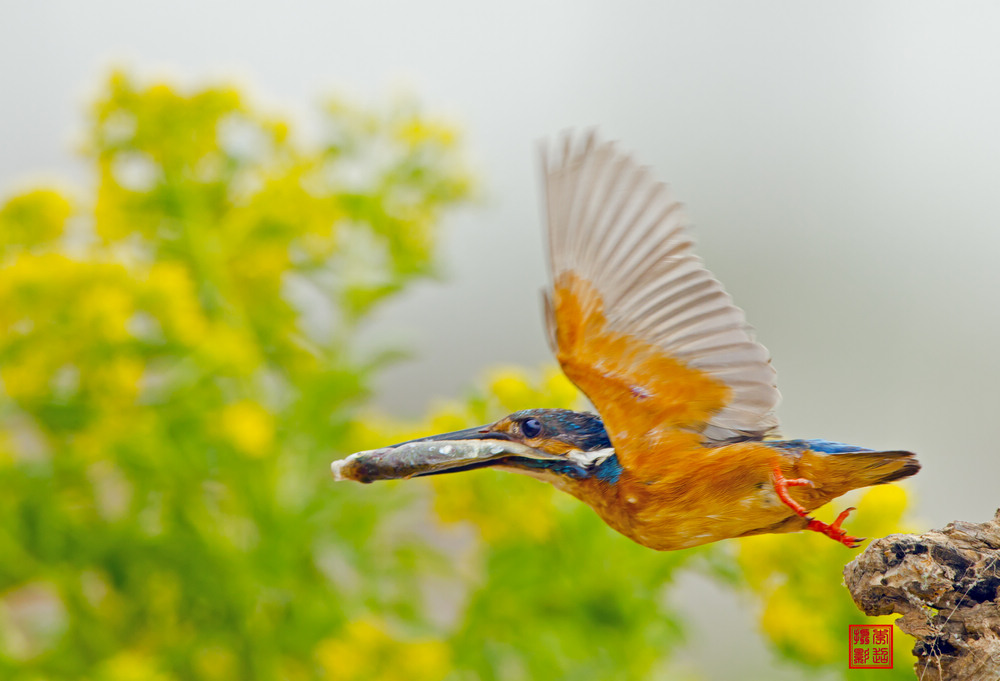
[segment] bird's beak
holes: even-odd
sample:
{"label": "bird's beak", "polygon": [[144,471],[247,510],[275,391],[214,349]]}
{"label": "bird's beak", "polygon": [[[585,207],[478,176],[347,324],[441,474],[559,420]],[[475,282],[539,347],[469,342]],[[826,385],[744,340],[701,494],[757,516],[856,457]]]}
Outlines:
{"label": "bird's beak", "polygon": [[490,425],[421,438],[379,449],[359,452],[333,463],[331,467],[335,479],[369,483],[377,480],[400,479],[500,465],[508,465],[516,467],[534,462],[563,459],[563,457],[530,447],[512,440],[506,433],[491,430]]}

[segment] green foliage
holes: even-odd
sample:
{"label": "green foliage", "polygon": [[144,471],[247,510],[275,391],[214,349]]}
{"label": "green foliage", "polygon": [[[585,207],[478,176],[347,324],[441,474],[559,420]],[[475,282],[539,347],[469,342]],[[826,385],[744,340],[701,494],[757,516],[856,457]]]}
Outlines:
{"label": "green foliage", "polygon": [[[93,197],[76,200],[47,187],[10,197],[0,210],[0,679],[173,680],[398,680],[644,679],[663,672],[683,630],[666,597],[678,570],[691,566],[732,584],[742,575],[765,604],[764,630],[788,659],[836,669],[847,622],[863,622],[837,592],[845,551],[822,537],[813,553],[802,549],[806,537],[757,538],[744,545],[738,567],[724,545],[668,554],[649,551],[612,532],[587,507],[535,480],[489,471],[368,487],[331,482],[328,461],[346,453],[429,432],[467,427],[526,406],[579,406],[577,392],[557,370],[532,378],[516,370],[498,371],[463,402],[442,405],[422,423],[404,423],[364,411],[372,378],[391,355],[356,343],[358,328],[383,301],[433,271],[434,228],[442,212],[470,195],[455,132],[406,102],[375,113],[332,101],[325,107],[320,141],[305,145],[285,120],[258,112],[230,87],[185,92],[164,84],[143,85],[116,73],[92,110],[86,153],[96,175]],[[782,621],[809,622],[823,633],[820,650],[797,649]]]}

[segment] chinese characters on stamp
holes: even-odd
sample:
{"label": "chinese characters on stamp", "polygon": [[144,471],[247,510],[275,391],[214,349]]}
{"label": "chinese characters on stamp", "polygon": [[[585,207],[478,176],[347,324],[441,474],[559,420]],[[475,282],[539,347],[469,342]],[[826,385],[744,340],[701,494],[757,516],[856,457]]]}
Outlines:
{"label": "chinese characters on stamp", "polygon": [[893,636],[892,625],[849,625],[849,669],[892,669],[892,654]]}

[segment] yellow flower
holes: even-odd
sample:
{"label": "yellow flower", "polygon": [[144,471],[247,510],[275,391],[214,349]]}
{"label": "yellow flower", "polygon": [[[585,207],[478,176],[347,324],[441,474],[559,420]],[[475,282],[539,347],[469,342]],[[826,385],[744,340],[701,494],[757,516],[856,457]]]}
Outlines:
{"label": "yellow flower", "polygon": [[350,621],[340,636],[326,639],[318,644],[315,653],[328,681],[431,681],[443,678],[448,672],[450,663],[447,645],[439,641],[427,640],[408,641],[396,639],[375,622],[368,619]]}
{"label": "yellow flower", "polygon": [[166,332],[184,344],[195,345],[204,337],[207,325],[189,271],[183,265],[173,262],[161,262],[153,265],[147,274],[147,283],[152,311],[164,324]]}
{"label": "yellow flower", "polygon": [[409,424],[393,420],[374,412],[352,422],[350,441],[352,449],[360,451],[374,449],[429,434],[429,430],[425,431],[420,424]]}
{"label": "yellow flower", "polygon": [[914,529],[908,524],[903,522],[903,515],[908,505],[907,488],[897,484],[873,486],[865,491],[857,504],[858,512],[851,515],[852,533],[870,537],[882,537],[892,533],[909,532]]}
{"label": "yellow flower", "polygon": [[[109,241],[114,241],[125,238],[135,230],[135,225],[124,205],[126,192],[113,183],[106,180],[99,183],[94,210],[94,218],[95,230],[98,236]],[[102,161],[99,165],[101,178],[109,178],[113,176],[110,161]]]}
{"label": "yellow flower", "polygon": [[439,433],[450,432],[463,429],[470,426],[470,416],[467,409],[459,403],[447,402],[438,406],[430,419],[430,423],[427,429],[426,433]]}
{"label": "yellow flower", "polygon": [[168,681],[171,677],[165,674],[153,658],[147,653],[136,650],[126,650],[109,659],[102,665],[96,678],[102,681]]}
{"label": "yellow flower", "polygon": [[276,285],[289,266],[289,253],[284,246],[271,244],[263,241],[251,248],[247,248],[243,250],[233,264],[234,273],[242,280],[257,282],[264,280],[270,280]]}
{"label": "yellow flower", "polygon": [[401,123],[396,131],[399,139],[411,145],[417,146],[428,142],[447,147],[453,146],[456,142],[457,137],[454,128],[441,123],[413,117]]}
{"label": "yellow flower", "polygon": [[211,343],[204,343],[197,349],[206,356],[208,360],[216,365],[218,372],[229,372],[237,374],[247,375],[253,372],[261,362],[261,358],[254,340],[247,331],[235,328],[225,323],[215,323],[210,328]]}
{"label": "yellow flower", "polygon": [[527,375],[523,370],[511,367],[492,370],[488,376],[488,391],[494,395],[504,409],[510,411],[533,407],[541,405],[533,404],[532,398],[536,392],[529,384]]}
{"label": "yellow flower", "polygon": [[557,408],[577,408],[582,394],[558,367],[551,367],[544,370],[541,390],[549,399],[549,406]]}
{"label": "yellow flower", "polygon": [[0,367],[0,379],[2,379],[4,392],[12,399],[25,402],[38,399],[47,394],[49,390],[48,384],[51,368],[43,355],[38,352],[28,352],[23,354],[16,361],[9,361]]}
{"label": "yellow flower", "polygon": [[365,673],[368,665],[371,661],[367,658],[367,652],[345,640],[330,638],[322,641],[318,644],[315,654],[320,664],[326,672],[326,678],[330,681],[349,681],[353,679],[365,678]]}
{"label": "yellow flower", "polygon": [[403,665],[397,665],[397,669],[405,673],[396,675],[398,679],[425,679],[429,680],[442,678],[447,673],[449,666],[449,649],[444,643],[437,641],[419,641],[405,644],[405,660]]}
{"label": "yellow flower", "polygon": [[139,385],[145,369],[145,364],[137,358],[126,356],[117,356],[99,365],[95,389],[98,397],[102,402],[120,406],[133,403],[139,391]]}
{"label": "yellow flower", "polygon": [[83,291],[78,310],[82,322],[97,338],[114,342],[119,342],[128,339],[128,322],[134,311],[134,302],[131,292],[118,283],[113,284],[100,282],[93,284]]}
{"label": "yellow flower", "polygon": [[8,432],[0,432],[0,470],[1,470],[15,463],[14,451],[15,447]]}
{"label": "yellow flower", "polygon": [[807,606],[787,588],[781,588],[767,602],[761,620],[762,627],[772,641],[780,647],[793,650],[797,656],[816,664],[828,663],[836,659],[841,652],[845,642],[843,637],[846,633],[846,629],[837,637],[828,625],[826,614],[819,609]]}
{"label": "yellow flower", "polygon": [[202,647],[196,654],[194,662],[201,678],[210,679],[236,679],[239,666],[236,657],[232,651],[218,645]]}
{"label": "yellow flower", "polygon": [[492,544],[511,539],[543,542],[549,538],[554,527],[555,509],[553,500],[554,488],[516,474],[483,471],[459,476],[442,476],[431,479],[435,490],[434,509],[440,520],[446,523],[469,522],[478,528],[484,541]]}
{"label": "yellow flower", "polygon": [[257,458],[265,455],[272,445],[274,436],[274,419],[271,413],[258,404],[249,400],[245,400],[227,405],[223,410],[221,418],[221,425],[224,434],[237,449],[250,456]]}
{"label": "yellow flower", "polygon": [[12,197],[0,210],[0,245],[12,244],[30,247],[39,244],[51,243],[63,234],[65,224],[73,210],[71,202],[57,191],[50,189],[37,189]]}
{"label": "yellow flower", "polygon": [[510,411],[534,407],[557,408],[579,408],[580,393],[558,367],[549,367],[543,370],[541,378],[532,378],[524,370],[517,368],[502,368],[491,371],[488,375],[488,391],[496,399],[503,410]]}

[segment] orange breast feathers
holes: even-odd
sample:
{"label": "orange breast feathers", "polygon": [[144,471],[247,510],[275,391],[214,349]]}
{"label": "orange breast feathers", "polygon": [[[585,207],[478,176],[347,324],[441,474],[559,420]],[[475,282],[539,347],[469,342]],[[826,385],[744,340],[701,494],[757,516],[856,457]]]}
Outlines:
{"label": "orange breast feathers", "polygon": [[[778,453],[761,443],[743,443],[705,448],[696,433],[675,430],[664,434],[657,443],[648,442],[649,449],[638,451],[626,446],[636,462],[624,470],[618,482],[612,486],[593,481],[571,492],[594,508],[608,524],[640,544],[659,550],[674,550],[728,538],[763,532],[802,529],[805,523],[777,499],[770,482],[771,467]],[[795,488],[795,496],[809,508],[821,505],[827,495],[819,490]]]}
{"label": "orange breast feathers", "polygon": [[[671,357],[660,348],[633,336],[610,330],[600,294],[590,283],[572,272],[564,272],[558,276],[553,289],[552,314],[554,318],[556,355],[565,373],[588,397],[601,415],[623,466],[638,465],[646,447],[658,444],[656,457],[674,461],[671,451],[683,456],[683,450],[698,444],[696,431],[700,430],[712,415],[726,406],[731,391],[724,383]],[[670,446],[666,440],[670,431],[686,430],[683,446]],[[679,445],[678,432],[668,437]]]}

